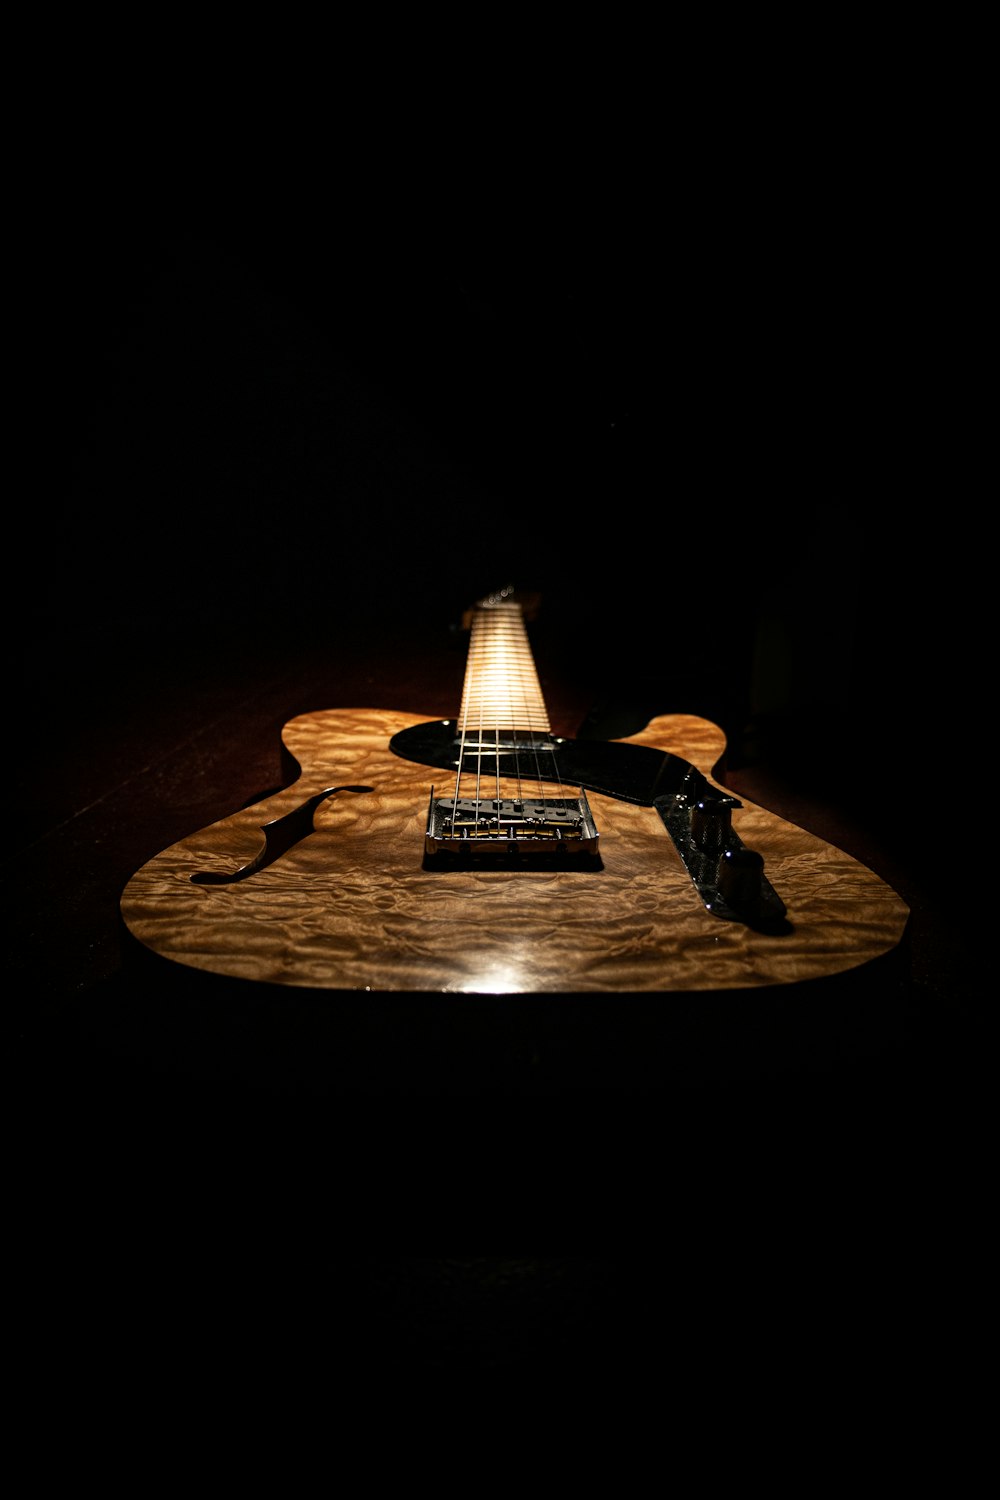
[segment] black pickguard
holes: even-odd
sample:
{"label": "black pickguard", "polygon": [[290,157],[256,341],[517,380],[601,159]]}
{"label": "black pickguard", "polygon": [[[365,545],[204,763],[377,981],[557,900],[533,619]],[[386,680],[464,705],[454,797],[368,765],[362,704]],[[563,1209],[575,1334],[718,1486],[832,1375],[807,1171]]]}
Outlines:
{"label": "black pickguard", "polygon": [[[538,738],[538,754],[528,740],[515,758],[514,753],[496,755],[485,752],[476,754],[476,763],[485,776],[523,774],[529,761],[533,777],[548,782],[563,781],[616,799],[651,807],[657,799],[682,795],[695,802],[712,790],[703,774],[685,759],[654,748],[611,741]],[[397,733],[390,741],[390,750],[405,760],[454,772],[458,761],[456,720],[422,722]]]}

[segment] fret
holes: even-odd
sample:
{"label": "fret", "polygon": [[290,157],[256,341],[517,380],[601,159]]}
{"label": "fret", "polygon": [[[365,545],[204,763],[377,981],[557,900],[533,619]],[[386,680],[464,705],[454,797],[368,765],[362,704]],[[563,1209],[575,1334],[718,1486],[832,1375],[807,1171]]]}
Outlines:
{"label": "fret", "polygon": [[465,730],[475,730],[481,733],[486,729],[547,734],[550,726],[520,607],[516,602],[482,605],[474,612],[463,693],[458,723]]}
{"label": "fret", "polygon": [[[453,796],[430,798],[425,845],[428,854],[483,854],[596,853],[598,835],[583,789],[561,787],[550,724],[525,627],[521,605],[507,597],[483,601],[473,612],[465,678],[457,727],[459,752]],[[546,791],[554,783],[556,796]]]}

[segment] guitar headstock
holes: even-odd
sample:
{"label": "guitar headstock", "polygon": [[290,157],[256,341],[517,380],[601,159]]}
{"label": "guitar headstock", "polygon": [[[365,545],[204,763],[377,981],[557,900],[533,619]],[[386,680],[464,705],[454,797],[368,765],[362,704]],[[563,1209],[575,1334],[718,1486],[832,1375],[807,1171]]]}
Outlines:
{"label": "guitar headstock", "polygon": [[469,631],[475,610],[490,608],[502,604],[516,603],[520,608],[523,618],[530,622],[536,618],[541,605],[541,593],[536,591],[519,592],[512,584],[481,599],[463,613],[462,628]]}

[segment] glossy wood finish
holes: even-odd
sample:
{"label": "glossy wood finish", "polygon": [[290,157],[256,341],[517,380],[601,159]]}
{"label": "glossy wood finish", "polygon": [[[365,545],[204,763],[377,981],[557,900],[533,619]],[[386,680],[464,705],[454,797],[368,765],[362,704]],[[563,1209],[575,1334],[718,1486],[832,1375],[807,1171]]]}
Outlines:
{"label": "glossy wood finish", "polygon": [[[137,939],[162,957],[199,970],[275,984],[333,990],[496,993],[681,992],[760,989],[841,974],[891,951],[902,939],[909,909],[888,885],[858,861],[804,830],[746,801],[733,820],[744,842],[764,856],[769,877],[788,907],[789,933],[769,936],[706,913],[656,811],[593,794],[590,799],[601,837],[601,869],[554,867],[429,871],[423,867],[423,839],[433,771],[397,758],[387,747],[392,735],[427,716],[371,709],[337,709],[300,715],[284,726],[283,741],[302,771],[295,784],[176,843],[141,868],[129,882],[121,902],[125,923]],[[252,860],[262,847],[262,827],[328,786],[371,786],[371,792],[338,792],[319,805],[313,833],[257,875],[224,887],[193,884],[195,872],[234,873]],[[726,749],[722,730],[700,717],[660,716],[627,742],[671,750],[710,776]]]}

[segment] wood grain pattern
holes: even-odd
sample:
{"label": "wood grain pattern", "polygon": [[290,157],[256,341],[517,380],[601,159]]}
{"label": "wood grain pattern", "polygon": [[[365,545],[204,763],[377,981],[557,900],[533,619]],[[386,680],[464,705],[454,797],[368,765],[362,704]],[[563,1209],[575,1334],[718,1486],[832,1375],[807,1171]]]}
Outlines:
{"label": "wood grain pattern", "polygon": [[[423,839],[430,788],[441,774],[399,758],[387,748],[392,735],[427,717],[383,710],[335,710],[304,714],[285,725],[282,740],[302,770],[295,784],[178,842],[143,866],[127,885],[120,908],[133,936],[162,957],[200,970],[274,984],[334,990],[497,993],[751,990],[840,974],[890,952],[902,939],[909,911],[897,894],[867,867],[809,833],[746,801],[733,820],[744,842],[764,855],[769,878],[787,905],[790,932],[770,936],[706,913],[656,811],[592,793],[589,798],[600,832],[602,868],[452,869],[432,871],[423,868]],[[329,786],[370,785],[371,792],[340,792],[319,804],[313,833],[249,879],[223,887],[191,883],[198,871],[235,872],[254,858],[264,841],[260,828]],[[682,756],[709,776],[725,751],[725,738],[718,726],[689,715],[660,716],[625,743],[655,746]]]}

